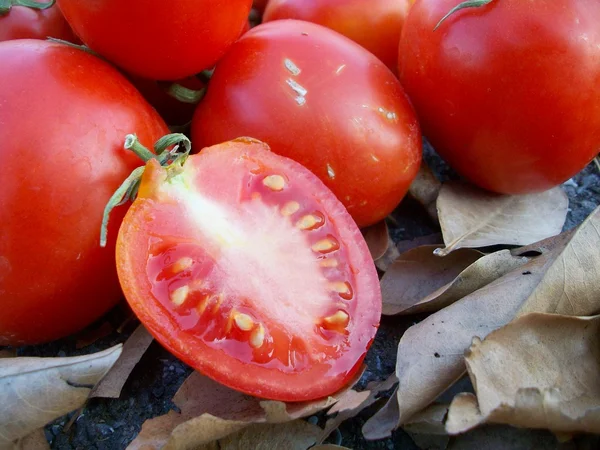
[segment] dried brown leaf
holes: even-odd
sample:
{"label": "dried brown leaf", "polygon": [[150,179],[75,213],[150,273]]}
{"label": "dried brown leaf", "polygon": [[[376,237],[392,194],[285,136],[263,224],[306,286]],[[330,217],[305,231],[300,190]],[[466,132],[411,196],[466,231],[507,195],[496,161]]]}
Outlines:
{"label": "dried brown leaf", "polygon": [[384,256],[390,244],[394,245],[390,238],[388,228],[385,219],[375,224],[361,230],[364,238],[367,244],[373,260],[376,261]]}
{"label": "dried brown leaf", "polygon": [[314,401],[289,403],[266,400],[246,395],[226,387],[197,372],[191,374],[172,399],[181,412],[170,411],[168,414],[148,420],[143,424],[141,432],[129,446],[127,450],[168,449],[175,450],[192,449],[219,439],[254,423],[279,423],[290,422],[300,418],[309,416],[330,407],[352,387],[362,374],[364,367],[349,385],[332,396]]}
{"label": "dried brown leaf", "polygon": [[490,450],[584,450],[584,447],[562,447],[554,436],[550,433],[540,430],[534,430],[522,429],[506,426],[484,426],[465,434],[453,437],[449,450],[471,450],[475,449]]}
{"label": "dried brown leaf", "polygon": [[119,398],[122,389],[134,368],[140,360],[154,339],[141,324],[125,342],[121,355],[117,361],[102,380],[96,386],[89,397],[115,398]]}
{"label": "dried brown leaf", "polygon": [[104,351],[84,356],[65,358],[37,358],[31,357],[0,359],[0,445],[7,445],[18,439],[22,438],[54,419],[76,409],[85,403],[93,386],[105,375],[121,354],[121,344]]}
{"label": "dried brown leaf", "polygon": [[351,449],[346,447],[330,444],[325,444],[321,445],[317,445],[311,448],[310,450],[353,450]]}
{"label": "dried brown leaf", "polygon": [[559,234],[565,222],[568,208],[568,198],[560,187],[539,193],[515,196],[494,194],[465,183],[452,182],[444,185],[438,197],[437,206],[441,226],[446,247],[438,252],[442,256],[463,247],[475,248],[499,244],[514,245],[527,245]]}
{"label": "dried brown leaf", "polygon": [[443,258],[434,255],[435,246],[422,246],[408,251],[400,255],[384,275],[381,280],[383,306],[382,311],[384,315],[391,315],[398,314],[413,307],[423,299],[452,282],[461,272],[483,256],[481,252],[471,249],[461,249]]}
{"label": "dried brown leaf", "polygon": [[377,413],[364,424],[362,431],[365,438],[371,440],[376,440],[385,438],[390,435],[392,430],[396,428],[399,421],[399,409],[398,402],[393,400],[397,398],[398,388],[396,388],[391,397]]}
{"label": "dried brown leaf", "polygon": [[435,222],[439,222],[438,213],[436,206],[436,203],[439,193],[442,188],[442,184],[436,177],[426,163],[422,161],[422,164],[417,175],[409,187],[409,194],[423,206],[430,216]]}
{"label": "dried brown leaf", "polygon": [[50,450],[50,446],[46,438],[43,428],[39,428],[28,435],[20,439],[9,445],[4,445],[0,444],[0,450]]}
{"label": "dried brown leaf", "polygon": [[449,405],[439,404],[433,404],[413,416],[410,421],[403,425],[404,430],[412,433],[419,434],[446,435],[448,434],[444,423],[449,409]]}
{"label": "dried brown leaf", "polygon": [[443,243],[442,235],[440,233],[436,234],[419,237],[411,240],[401,241],[395,244],[391,239],[386,253],[379,259],[375,261],[377,267],[381,272],[386,272],[393,263],[399,258],[401,254],[407,251],[420,246],[435,244],[439,245]]}
{"label": "dried brown leaf", "polygon": [[488,335],[484,342],[476,338],[466,356],[467,367],[477,395],[461,395],[451,405],[447,425],[448,431],[454,434],[462,433],[484,422],[506,424],[525,428],[548,429],[555,432],[568,433],[579,432],[600,433],[600,385],[597,380],[600,369],[600,316],[590,317],[573,317],[560,315],[532,313],[521,317],[508,325]]}
{"label": "dried brown leaf", "polygon": [[474,336],[483,338],[493,331],[505,325],[521,314],[532,311],[581,316],[597,314],[600,310],[600,207],[575,231],[570,231],[535,245],[541,254],[524,265],[409,328],[400,341],[396,368],[399,381],[398,399],[399,405],[399,424],[406,423],[412,416],[432,402],[465,373],[466,369],[463,354],[470,346]]}
{"label": "dried brown leaf", "polygon": [[[437,311],[472,293],[504,275],[528,262],[530,258],[512,255],[508,250],[503,250],[484,256],[473,249],[460,249],[443,258],[433,255],[431,251],[432,246],[422,247],[425,251],[419,252],[415,249],[402,256],[382,278],[383,314],[413,314]],[[414,251],[415,257],[410,256]]]}

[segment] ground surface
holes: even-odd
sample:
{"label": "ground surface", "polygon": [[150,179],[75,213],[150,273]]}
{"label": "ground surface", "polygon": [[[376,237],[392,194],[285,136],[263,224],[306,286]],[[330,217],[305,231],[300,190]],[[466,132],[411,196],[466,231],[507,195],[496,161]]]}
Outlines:
{"label": "ground surface", "polygon": [[[67,426],[72,414],[60,419],[46,427],[46,434],[54,450],[84,450],[124,449],[137,434],[145,420],[168,412],[173,406],[170,400],[191,370],[154,342],[130,377],[119,400],[93,399],[75,422]],[[389,317],[383,319],[376,339],[367,357],[368,369],[361,380],[362,387],[369,381],[384,379],[394,371],[397,344],[403,332],[419,318],[403,318]],[[592,164],[581,173],[563,186],[570,199],[570,211],[565,228],[576,226],[600,203],[600,178],[597,168]],[[395,432],[390,439],[368,442],[363,439],[360,431],[363,423],[375,412],[372,408],[365,411],[356,418],[345,422],[340,428],[342,445],[355,449],[412,449],[416,447],[411,438],[401,430]],[[406,199],[393,214],[396,223],[390,225],[393,238],[397,241],[408,240],[440,231],[416,202]],[[557,448],[557,443],[550,433],[507,430],[500,427],[491,427],[477,433],[485,433],[490,444],[494,441],[503,443],[501,448],[528,449]],[[78,350],[73,339],[67,339],[47,345],[20,349],[19,354],[23,356],[66,356],[90,353],[101,350],[124,340],[126,335],[114,333],[91,345]],[[442,178],[455,178],[448,169],[430,149],[426,149],[426,156],[430,164]],[[450,448],[455,450],[473,448],[470,443],[474,437],[470,436],[451,442]],[[527,433],[528,440],[510,441],[517,438],[519,434]],[[573,442],[560,447],[564,449],[575,449]]]}

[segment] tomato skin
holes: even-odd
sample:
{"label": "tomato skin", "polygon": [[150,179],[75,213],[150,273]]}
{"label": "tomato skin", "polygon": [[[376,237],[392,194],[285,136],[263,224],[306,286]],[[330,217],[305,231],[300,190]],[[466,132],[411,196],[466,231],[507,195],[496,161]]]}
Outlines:
{"label": "tomato skin", "polygon": [[71,26],[86,45],[129,73],[156,80],[175,80],[190,76],[212,67],[228,48],[239,36],[246,23],[252,0],[182,0],[175,2],[167,2],[160,0],[98,0],[91,2],[76,0],[57,0],[58,4]]}
{"label": "tomato skin", "polygon": [[169,131],[166,125],[132,85],[113,67],[86,52],[64,45],[39,40],[14,40],[0,43],[0,77],[4,81],[0,86],[0,154],[4,162],[0,200],[0,345],[19,345],[45,342],[66,336],[83,328],[122,299],[114,261],[116,233],[124,211],[121,207],[112,218],[108,248],[99,248],[101,215],[108,200],[130,171],[140,164],[139,159],[123,149],[124,135],[134,132],[148,146]]}
{"label": "tomato skin", "polygon": [[51,7],[44,10],[39,10],[21,6],[13,6],[7,15],[0,15],[0,41],[19,39],[44,39],[51,37],[76,43],[80,42],[79,41],[64,18],[58,6],[56,4]]}
{"label": "tomato skin", "polygon": [[[360,232],[337,198],[311,173],[293,161],[269,152],[267,147],[258,141],[236,140],[205,149],[185,161],[183,179],[178,180],[153,160],[147,164],[137,198],[127,213],[120,230],[117,245],[117,265],[122,286],[129,304],[145,326],[161,344],[178,357],[206,375],[230,387],[255,396],[286,401],[299,401],[323,397],[337,391],[356,374],[377,330],[381,311],[381,296],[376,269]],[[320,205],[328,227],[340,244],[340,250],[325,256],[337,259],[352,279],[354,297],[343,299],[334,294],[324,307],[335,310],[341,306],[350,312],[351,322],[347,326],[348,334],[331,337],[332,343],[319,338],[314,328],[321,317],[310,316],[312,328],[301,336],[313,343],[288,361],[312,358],[301,368],[278,367],[274,361],[248,360],[249,341],[233,326],[222,336],[212,339],[205,338],[206,329],[218,322],[214,310],[223,311],[234,291],[250,306],[247,310],[264,328],[266,337],[274,328],[293,329],[296,316],[287,313],[293,306],[285,305],[290,299],[303,312],[311,302],[311,286],[322,282],[314,276],[290,278],[291,274],[307,275],[324,258],[310,249],[311,243],[319,239],[319,230],[303,231],[300,244],[292,238],[294,223],[304,214],[301,210],[288,217],[281,206],[293,197],[301,204]],[[207,267],[194,275],[188,264],[183,272],[183,282],[198,286],[221,284],[228,293],[217,303],[204,303],[218,297],[219,288],[184,301],[193,303],[182,311],[161,296],[160,283],[177,286],[179,275],[166,276],[182,255],[167,252],[163,260],[158,249],[176,245],[194,246],[197,251],[215,255]],[[263,191],[258,197],[254,181],[274,172],[285,177],[292,193]],[[214,227],[217,234],[227,229],[224,240],[212,237],[193,217],[201,217],[208,223],[227,217],[226,225]],[[245,259],[254,261],[252,270],[223,277],[221,272]],[[214,211],[225,211],[222,215],[192,214],[197,205],[210,202]],[[275,296],[275,303],[271,298],[279,287],[278,282],[285,287],[283,292],[307,292],[307,298],[294,295],[289,298]],[[211,317],[201,326],[196,312],[200,306],[192,304],[199,299],[202,313]],[[249,233],[255,239],[228,240],[228,234]],[[268,313],[281,308],[287,312],[276,319]],[[321,351],[334,352],[331,358],[322,360]],[[189,195],[191,210],[180,207]],[[240,307],[236,306],[223,314],[227,317]],[[244,249],[259,241],[258,245],[248,252]],[[325,271],[338,269],[315,269],[325,277]],[[154,269],[157,257],[160,265],[158,273]],[[259,292],[252,294],[251,284]],[[193,264],[201,264],[199,256]]]}
{"label": "tomato skin", "polygon": [[550,2],[496,1],[479,8],[469,8],[456,12],[433,31],[438,21],[457,4],[460,0],[417,0],[406,21],[399,49],[399,76],[417,112],[425,135],[444,159],[459,173],[481,187],[501,193],[520,194],[546,190],[563,182],[577,173],[597,154],[600,141],[600,33],[597,26],[600,19],[600,4],[594,1],[558,0]]}
{"label": "tomato skin", "polygon": [[264,13],[263,22],[282,19],[292,19],[305,20],[325,26],[346,36],[366,48],[387,65],[392,71],[396,72],[398,61],[398,45],[400,38],[401,30],[413,0],[398,0],[394,1],[384,0],[270,0]]}
{"label": "tomato skin", "polygon": [[421,159],[421,135],[415,114],[399,82],[384,64],[363,48],[341,35],[322,26],[303,21],[283,20],[259,25],[247,33],[231,47],[225,57],[219,62],[209,84],[207,94],[197,109],[192,122],[192,141],[203,148],[241,136],[250,136],[267,143],[274,152],[298,161],[318,176],[340,199],[360,227],[375,223],[387,216],[401,201],[418,170]]}
{"label": "tomato skin", "polygon": [[268,3],[268,0],[254,0],[253,3],[253,8],[254,8],[260,12],[263,13]]}

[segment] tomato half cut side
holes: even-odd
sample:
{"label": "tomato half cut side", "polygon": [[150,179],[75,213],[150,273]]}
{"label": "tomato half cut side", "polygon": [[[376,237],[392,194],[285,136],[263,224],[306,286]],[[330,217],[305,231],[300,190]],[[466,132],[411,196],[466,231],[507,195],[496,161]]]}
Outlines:
{"label": "tomato half cut side", "polygon": [[381,310],[381,295],[376,270],[360,231],[343,206],[316,176],[296,162],[270,152],[265,143],[242,139],[204,149],[186,160],[184,164],[164,168],[154,159],[147,164],[136,200],[128,211],[118,236],[117,261],[120,280],[126,297],[136,314],[158,341],[179,358],[206,375],[230,387],[255,396],[286,401],[300,401],[324,397],[343,387],[358,370],[378,328]]}

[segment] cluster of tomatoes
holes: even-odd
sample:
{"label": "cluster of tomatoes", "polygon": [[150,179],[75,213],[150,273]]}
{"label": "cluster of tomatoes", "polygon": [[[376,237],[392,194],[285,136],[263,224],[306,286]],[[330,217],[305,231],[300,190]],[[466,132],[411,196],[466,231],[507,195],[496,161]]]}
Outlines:
{"label": "cluster of tomatoes", "polygon": [[[263,14],[261,25],[249,28],[250,0],[146,0],[48,1],[9,0],[0,7],[0,148],[4,163],[0,196],[0,345],[34,344],[64,337],[90,324],[120,300],[122,293],[148,330],[175,355],[228,386],[256,395],[287,401],[322,397],[338,389],[356,373],[376,333],[382,308],[378,277],[359,229],[383,220],[403,199],[421,164],[422,132],[455,170],[479,186],[501,193],[519,194],[552,188],[577,173],[597,154],[600,142],[600,4],[592,0],[556,0],[552,2],[427,0],[271,0],[253,5]],[[105,246],[99,244],[104,208],[119,188],[121,194],[110,218]],[[192,147],[184,134],[161,141],[171,126],[188,124]]]}

